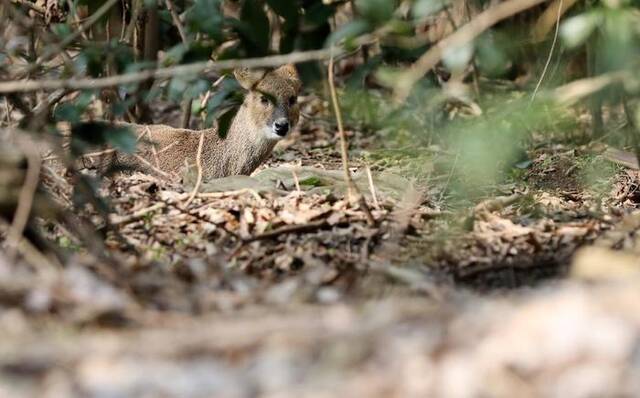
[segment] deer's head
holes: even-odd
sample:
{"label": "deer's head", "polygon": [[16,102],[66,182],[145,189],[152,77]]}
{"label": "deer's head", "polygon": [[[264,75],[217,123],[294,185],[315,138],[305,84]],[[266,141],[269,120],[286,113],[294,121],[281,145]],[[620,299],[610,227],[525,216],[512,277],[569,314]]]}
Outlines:
{"label": "deer's head", "polygon": [[267,139],[272,140],[278,140],[284,138],[292,130],[299,118],[299,108],[297,97],[301,88],[301,82],[294,66],[289,64],[267,72],[261,71],[250,71],[244,68],[235,70],[234,74],[240,85],[248,91],[242,106],[253,127]]}

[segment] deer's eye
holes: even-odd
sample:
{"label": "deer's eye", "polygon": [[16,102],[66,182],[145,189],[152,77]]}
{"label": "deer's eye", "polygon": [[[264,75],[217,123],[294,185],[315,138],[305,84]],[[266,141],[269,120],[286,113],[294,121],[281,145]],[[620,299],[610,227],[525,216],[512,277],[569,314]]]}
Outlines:
{"label": "deer's eye", "polygon": [[264,95],[261,95],[260,100],[263,105],[268,105],[270,102],[268,97]]}
{"label": "deer's eye", "polygon": [[294,105],[297,101],[297,97],[295,96],[291,96],[289,99],[289,105]]}

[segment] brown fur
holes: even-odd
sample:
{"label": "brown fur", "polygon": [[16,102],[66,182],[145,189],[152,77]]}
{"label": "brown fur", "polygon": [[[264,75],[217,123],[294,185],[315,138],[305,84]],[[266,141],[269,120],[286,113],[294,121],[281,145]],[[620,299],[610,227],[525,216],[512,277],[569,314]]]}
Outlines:
{"label": "brown fur", "polygon": [[[265,74],[246,70],[236,70],[234,74],[240,83],[248,92],[230,127],[225,139],[219,137],[217,127],[204,130],[204,138],[201,159],[203,171],[203,178],[208,179],[234,175],[248,175],[266,160],[280,137],[267,135],[264,130],[270,127],[277,118],[286,118],[289,122],[289,132],[299,120],[299,107],[297,101],[290,103],[290,99],[297,97],[301,87],[301,83],[293,65],[286,65]],[[167,174],[180,176],[186,165],[194,166],[201,132],[184,129],[179,129],[164,125],[141,125],[129,124],[137,135],[142,137],[137,155],[141,158],[118,154],[117,162],[153,173],[156,168]],[[263,103],[261,97],[266,94],[273,102]],[[152,167],[139,159],[144,158]]]}

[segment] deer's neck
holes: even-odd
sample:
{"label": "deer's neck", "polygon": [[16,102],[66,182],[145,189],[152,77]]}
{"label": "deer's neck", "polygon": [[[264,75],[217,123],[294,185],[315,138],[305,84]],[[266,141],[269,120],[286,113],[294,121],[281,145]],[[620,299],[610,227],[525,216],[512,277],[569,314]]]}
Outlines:
{"label": "deer's neck", "polygon": [[220,140],[217,128],[206,130],[209,137],[206,141],[209,148],[203,148],[203,152],[214,154],[207,160],[209,164],[216,165],[211,177],[220,177],[228,175],[249,175],[269,157],[277,141],[267,139],[262,131],[254,125],[246,111],[246,107],[241,107],[234,119],[225,138]]}

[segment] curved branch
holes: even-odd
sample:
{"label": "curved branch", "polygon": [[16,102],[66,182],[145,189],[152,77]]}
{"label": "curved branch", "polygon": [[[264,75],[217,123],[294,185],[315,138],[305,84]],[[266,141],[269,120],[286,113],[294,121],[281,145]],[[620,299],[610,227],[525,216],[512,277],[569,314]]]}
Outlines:
{"label": "curved branch", "polygon": [[432,47],[415,62],[399,81],[394,93],[396,98],[400,101],[406,99],[414,85],[430,70],[441,60],[446,49],[451,48],[458,48],[470,42],[486,30],[501,21],[505,19],[546,1],[547,0],[508,0],[488,9],[477,16],[471,21]]}
{"label": "curved branch", "polygon": [[[254,68],[273,67],[288,63],[297,63],[329,59],[330,55],[330,49],[316,50],[256,58],[224,60],[216,62],[208,61],[142,71],[131,73],[100,78],[65,79],[25,80],[0,82],[0,94],[46,90],[67,89],[71,90],[92,89],[110,87],[127,84],[137,83],[152,78],[159,79],[182,75],[205,73],[226,70],[241,67]],[[336,50],[336,55],[343,54],[344,50]]]}

